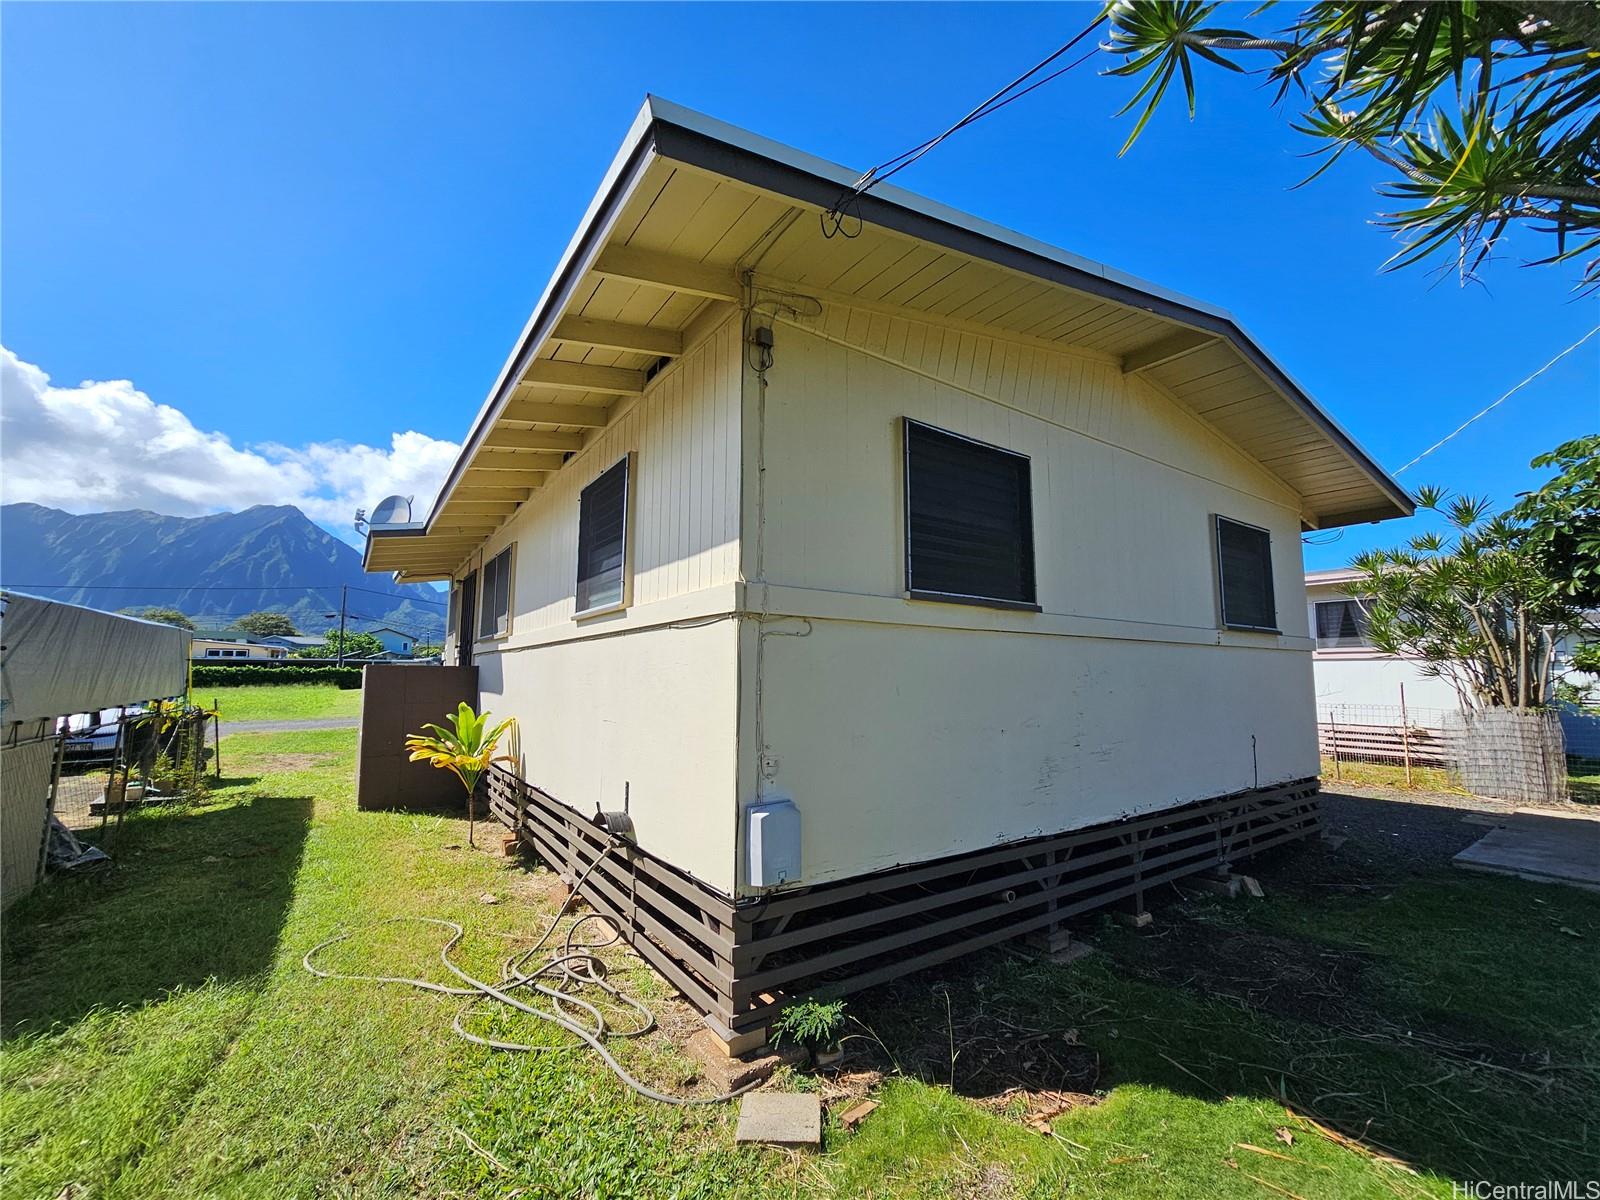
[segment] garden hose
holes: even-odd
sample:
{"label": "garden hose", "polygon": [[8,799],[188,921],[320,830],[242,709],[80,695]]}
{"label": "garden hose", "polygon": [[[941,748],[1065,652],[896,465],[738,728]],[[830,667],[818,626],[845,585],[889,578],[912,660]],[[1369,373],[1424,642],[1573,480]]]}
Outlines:
{"label": "garden hose", "polygon": [[[756,1081],[729,1092],[707,1097],[680,1097],[658,1092],[631,1076],[603,1044],[605,1037],[639,1037],[656,1027],[654,1015],[644,1003],[606,980],[607,967],[594,951],[622,940],[622,931],[612,919],[600,913],[585,914],[568,927],[559,952],[533,970],[526,970],[527,961],[548,943],[591,873],[622,840],[613,834],[601,855],[587,866],[537,941],[502,964],[502,979],[494,984],[473,977],[451,960],[451,953],[466,935],[462,924],[430,916],[392,917],[334,935],[309,949],[302,959],[305,970],[321,979],[403,985],[468,999],[452,1020],[452,1029],[461,1039],[493,1049],[523,1053],[571,1047],[549,1047],[498,1040],[471,1032],[462,1023],[472,1010],[490,1000],[559,1026],[590,1047],[625,1085],[646,1098],[677,1106],[704,1105],[725,1102],[756,1086]],[[321,969],[312,961],[321,951],[381,926],[406,923],[428,924],[451,931],[439,954],[442,964],[462,985],[457,986],[409,977],[342,973]],[[585,987],[596,988],[640,1015],[637,1029],[612,1030],[600,1009],[574,992]],[[610,935],[593,942],[575,942],[575,933],[591,920],[610,927]],[[517,989],[528,989],[548,999],[551,1007],[544,1009],[510,994]],[[579,1010],[588,1018],[580,1022]]]}

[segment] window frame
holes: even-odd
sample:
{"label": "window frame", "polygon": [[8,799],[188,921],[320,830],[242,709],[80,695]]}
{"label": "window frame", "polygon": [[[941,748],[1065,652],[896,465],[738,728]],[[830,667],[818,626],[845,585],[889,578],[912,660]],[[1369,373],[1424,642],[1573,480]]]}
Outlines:
{"label": "window frame", "polygon": [[[1371,598],[1345,596],[1310,601],[1310,630],[1316,651],[1358,651],[1374,649],[1370,634],[1370,628],[1364,628],[1365,616],[1361,601]],[[1356,614],[1357,635],[1361,640],[1354,644],[1342,644],[1332,643],[1324,646],[1320,626],[1319,610],[1323,605],[1339,604],[1351,606]]]}
{"label": "window frame", "polygon": [[[1212,513],[1212,540],[1217,586],[1218,620],[1220,627],[1227,630],[1281,635],[1282,631],[1279,623],[1276,590],[1273,574],[1272,538],[1270,529],[1218,513]],[[1222,544],[1222,530],[1224,522],[1263,535],[1266,552],[1264,578],[1267,591],[1267,604],[1272,614],[1272,625],[1258,625],[1233,622],[1228,619],[1227,593]]]}
{"label": "window frame", "polygon": [[[477,572],[479,580],[477,602],[478,613],[472,629],[474,643],[501,641],[511,636],[514,617],[515,552],[517,543],[511,542],[481,563]],[[506,608],[504,629],[489,633],[484,632],[484,615],[487,605],[493,602],[493,589],[486,584],[490,577],[490,568],[502,560],[506,559]]]}
{"label": "window frame", "polygon": [[[574,599],[574,621],[623,611],[632,605],[633,560],[633,542],[631,532],[636,471],[636,454],[630,451],[594,476],[579,492],[575,542]],[[583,583],[583,499],[599,484],[619,468],[623,471],[621,538],[622,543],[620,591],[617,599],[585,608],[578,608],[578,596]]]}
{"label": "window frame", "polygon": [[[1037,559],[1032,488],[1032,461],[1029,455],[946,429],[905,415],[901,421],[903,582],[906,599],[961,604],[1035,613],[1043,612],[1038,600]],[[912,428],[917,428],[1019,461],[1023,464],[1025,479],[1021,494],[1022,542],[1026,553],[1025,566],[1026,590],[1031,598],[1025,600],[973,594],[946,592],[914,586],[911,499],[912,475]]]}

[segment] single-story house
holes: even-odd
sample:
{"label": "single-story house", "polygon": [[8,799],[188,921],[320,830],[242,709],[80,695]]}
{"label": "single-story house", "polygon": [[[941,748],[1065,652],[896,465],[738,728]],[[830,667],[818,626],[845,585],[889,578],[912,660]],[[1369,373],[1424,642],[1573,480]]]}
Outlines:
{"label": "single-story house", "polygon": [[1064,916],[1113,901],[1141,904],[1143,888],[1315,830],[1318,756],[1300,533],[1410,514],[1406,494],[1227,312],[885,184],[856,194],[857,173],[652,97],[643,108],[480,411],[427,518],[369,530],[366,569],[451,584],[445,661],[476,666],[478,705],[519,721],[516,766],[489,774],[491,808],[552,863],[574,877],[601,851],[593,814],[626,812],[631,848],[597,866],[588,891],[733,1045],[755,1038],[787,995],[841,993],[1020,934],[1057,932]]}
{"label": "single-story house", "polygon": [[[1421,759],[1435,765],[1451,761],[1445,747],[1462,711],[1472,706],[1472,698],[1460,695],[1448,675],[1429,674],[1418,657],[1383,653],[1371,644],[1359,586],[1363,573],[1351,567],[1308,572],[1305,577],[1308,617],[1316,644],[1313,656],[1319,739],[1324,754],[1331,755],[1336,739],[1342,754],[1385,761],[1399,761],[1403,754],[1396,732],[1403,723],[1423,734],[1438,751]],[[1586,758],[1600,757],[1600,718],[1568,704],[1561,717],[1569,755]],[[1590,616],[1591,635],[1558,640],[1552,684],[1568,681],[1587,691],[1594,686],[1593,678],[1571,668],[1571,656],[1579,643],[1600,635],[1600,613]]]}
{"label": "single-story house", "polygon": [[1462,704],[1450,680],[1423,673],[1421,660],[1384,653],[1372,647],[1360,598],[1346,591],[1363,573],[1350,567],[1308,572],[1305,577],[1308,617],[1316,644],[1313,659],[1316,700],[1319,708],[1369,709],[1372,719],[1393,711],[1397,723],[1403,687],[1406,707],[1433,713],[1458,710]]}
{"label": "single-story house", "polygon": [[196,632],[191,639],[190,656],[196,660],[274,660],[286,657],[289,651],[282,646],[241,634],[236,635],[211,632]]}

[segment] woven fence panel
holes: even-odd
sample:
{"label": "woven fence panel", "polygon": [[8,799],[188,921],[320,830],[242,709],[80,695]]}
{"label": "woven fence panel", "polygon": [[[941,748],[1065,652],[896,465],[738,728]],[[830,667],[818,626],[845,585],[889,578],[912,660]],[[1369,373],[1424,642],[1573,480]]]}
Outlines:
{"label": "woven fence panel", "polygon": [[1568,797],[1565,745],[1560,718],[1555,712],[1527,713],[1501,709],[1489,709],[1460,715],[1459,733],[1453,738],[1462,785],[1473,794],[1524,804],[1563,803]]}

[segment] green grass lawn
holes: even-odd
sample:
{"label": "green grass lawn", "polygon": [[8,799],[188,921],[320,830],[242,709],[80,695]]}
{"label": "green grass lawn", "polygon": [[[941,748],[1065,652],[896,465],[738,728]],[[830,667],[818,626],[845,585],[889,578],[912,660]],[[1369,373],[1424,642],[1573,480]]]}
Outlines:
{"label": "green grass lawn", "polygon": [[1576,803],[1591,805],[1600,805],[1600,769],[1588,765],[1570,772],[1568,778],[1572,801]]}
{"label": "green grass lawn", "polygon": [[195,690],[194,700],[198,703],[218,707],[223,722],[353,717],[359,714],[361,693],[359,689],[347,690],[324,684],[287,684],[244,686]]}
{"label": "green grass lawn", "polygon": [[[781,1077],[778,1087],[819,1089],[831,1100],[822,1155],[734,1148],[734,1105],[679,1110],[635,1098],[586,1051],[504,1054],[464,1044],[449,1032],[457,1001],[408,989],[315,980],[300,967],[306,949],[347,924],[412,913],[448,917],[469,927],[459,960],[486,974],[553,910],[546,875],[465,847],[465,822],[449,815],[356,813],[352,797],[353,730],[229,737],[223,754],[229,776],[204,805],[129,813],[104,876],[53,881],[7,913],[0,1189],[7,1197],[55,1197],[74,1182],[94,1197],[510,1196],[1245,1197],[1446,1197],[1452,1180],[1578,1178],[1600,1173],[1600,896],[1504,879],[1422,871],[1341,883],[1338,857],[1317,846],[1264,867],[1267,901],[1192,901],[1160,911],[1154,930],[1139,935],[1103,921],[1088,930],[1099,952],[1069,967],[1006,948],[855,996],[843,1077]],[[616,1045],[628,1067],[665,1090],[701,1087],[676,1043],[695,1021],[635,956],[608,950],[617,981],[649,998],[671,1031]],[[328,961],[346,969],[441,977],[434,932],[390,925],[368,943],[337,948]],[[840,1127],[836,1095],[868,1085],[881,1106],[853,1131]],[[1097,1099],[1029,1126],[1047,1091],[1097,1092]],[[485,1027],[517,1041],[560,1037],[505,1014]],[[1366,1141],[1359,1149],[1316,1131],[1310,1117]]]}
{"label": "green grass lawn", "polygon": [[[1337,790],[1342,787],[1375,788],[1421,791],[1452,795],[1469,795],[1454,780],[1449,772],[1439,768],[1413,767],[1409,783],[1403,765],[1343,761],[1336,766],[1331,758],[1324,757],[1321,761],[1321,779],[1324,787]],[[1569,770],[1568,781],[1570,796],[1573,803],[1592,805],[1600,804],[1600,771],[1590,766],[1574,766]]]}

